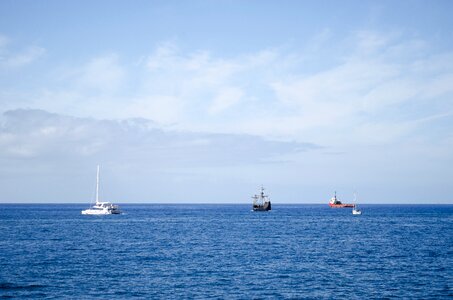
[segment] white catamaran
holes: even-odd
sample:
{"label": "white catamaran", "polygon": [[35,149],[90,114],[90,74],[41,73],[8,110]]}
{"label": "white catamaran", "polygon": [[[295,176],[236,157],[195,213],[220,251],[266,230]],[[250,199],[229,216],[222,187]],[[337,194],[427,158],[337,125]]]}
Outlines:
{"label": "white catamaran", "polygon": [[88,209],[81,211],[81,214],[86,215],[103,215],[116,214],[120,214],[121,212],[119,209],[118,205],[113,205],[112,203],[108,202],[100,202],[99,199],[99,179],[100,169],[98,164],[97,168],[96,187],[96,201],[95,205],[94,205]]}

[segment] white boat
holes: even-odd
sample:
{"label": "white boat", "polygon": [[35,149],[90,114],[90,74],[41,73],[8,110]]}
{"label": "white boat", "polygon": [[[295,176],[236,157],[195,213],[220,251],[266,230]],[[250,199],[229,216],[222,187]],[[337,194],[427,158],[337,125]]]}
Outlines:
{"label": "white boat", "polygon": [[98,164],[97,168],[96,187],[96,201],[94,205],[88,209],[81,211],[81,214],[86,215],[102,215],[117,214],[121,214],[121,212],[118,205],[113,205],[112,203],[108,202],[100,202],[99,199],[99,179],[100,169]]}
{"label": "white boat", "polygon": [[361,215],[362,213],[360,209],[355,205],[352,210],[352,214],[355,215]]}
{"label": "white boat", "polygon": [[353,203],[354,203],[352,211],[353,216],[354,215],[361,215],[362,213],[360,209],[358,207],[356,203],[356,195],[354,192],[354,199]]}

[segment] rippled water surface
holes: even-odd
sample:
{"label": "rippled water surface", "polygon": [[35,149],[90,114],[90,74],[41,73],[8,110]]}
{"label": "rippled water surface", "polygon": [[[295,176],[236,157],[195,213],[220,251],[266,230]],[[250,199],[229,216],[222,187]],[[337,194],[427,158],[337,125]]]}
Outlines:
{"label": "rippled water surface", "polygon": [[430,298],[453,298],[453,205],[393,205],[362,205],[363,216],[352,216],[350,209],[331,209],[325,205],[276,205],[270,213],[251,212],[249,205],[122,205],[126,214],[109,216],[83,216],[79,213],[87,205],[20,205],[2,204],[0,208],[0,298],[120,298],[165,298],[180,299],[219,298],[224,299],[283,298],[389,298],[396,297],[425,299]]}

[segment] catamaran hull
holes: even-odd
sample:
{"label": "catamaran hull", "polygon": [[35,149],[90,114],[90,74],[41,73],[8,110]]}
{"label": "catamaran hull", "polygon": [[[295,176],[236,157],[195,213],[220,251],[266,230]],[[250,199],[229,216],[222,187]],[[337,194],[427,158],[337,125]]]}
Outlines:
{"label": "catamaran hull", "polygon": [[82,215],[104,215],[117,214],[121,214],[121,212],[119,211],[111,211],[97,210],[93,210],[89,209],[81,212]]}

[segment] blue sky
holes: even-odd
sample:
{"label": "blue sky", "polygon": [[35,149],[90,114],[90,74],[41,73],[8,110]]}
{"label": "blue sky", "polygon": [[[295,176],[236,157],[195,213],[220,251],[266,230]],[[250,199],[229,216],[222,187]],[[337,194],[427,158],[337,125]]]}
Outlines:
{"label": "blue sky", "polygon": [[96,163],[102,167],[102,199],[117,202],[176,202],[247,203],[262,184],[266,186],[275,203],[324,203],[335,190],[345,202],[357,191],[361,203],[453,203],[453,150],[453,21],[449,15],[453,7],[450,1],[78,1],[1,1],[0,6],[0,202],[91,202]]}

